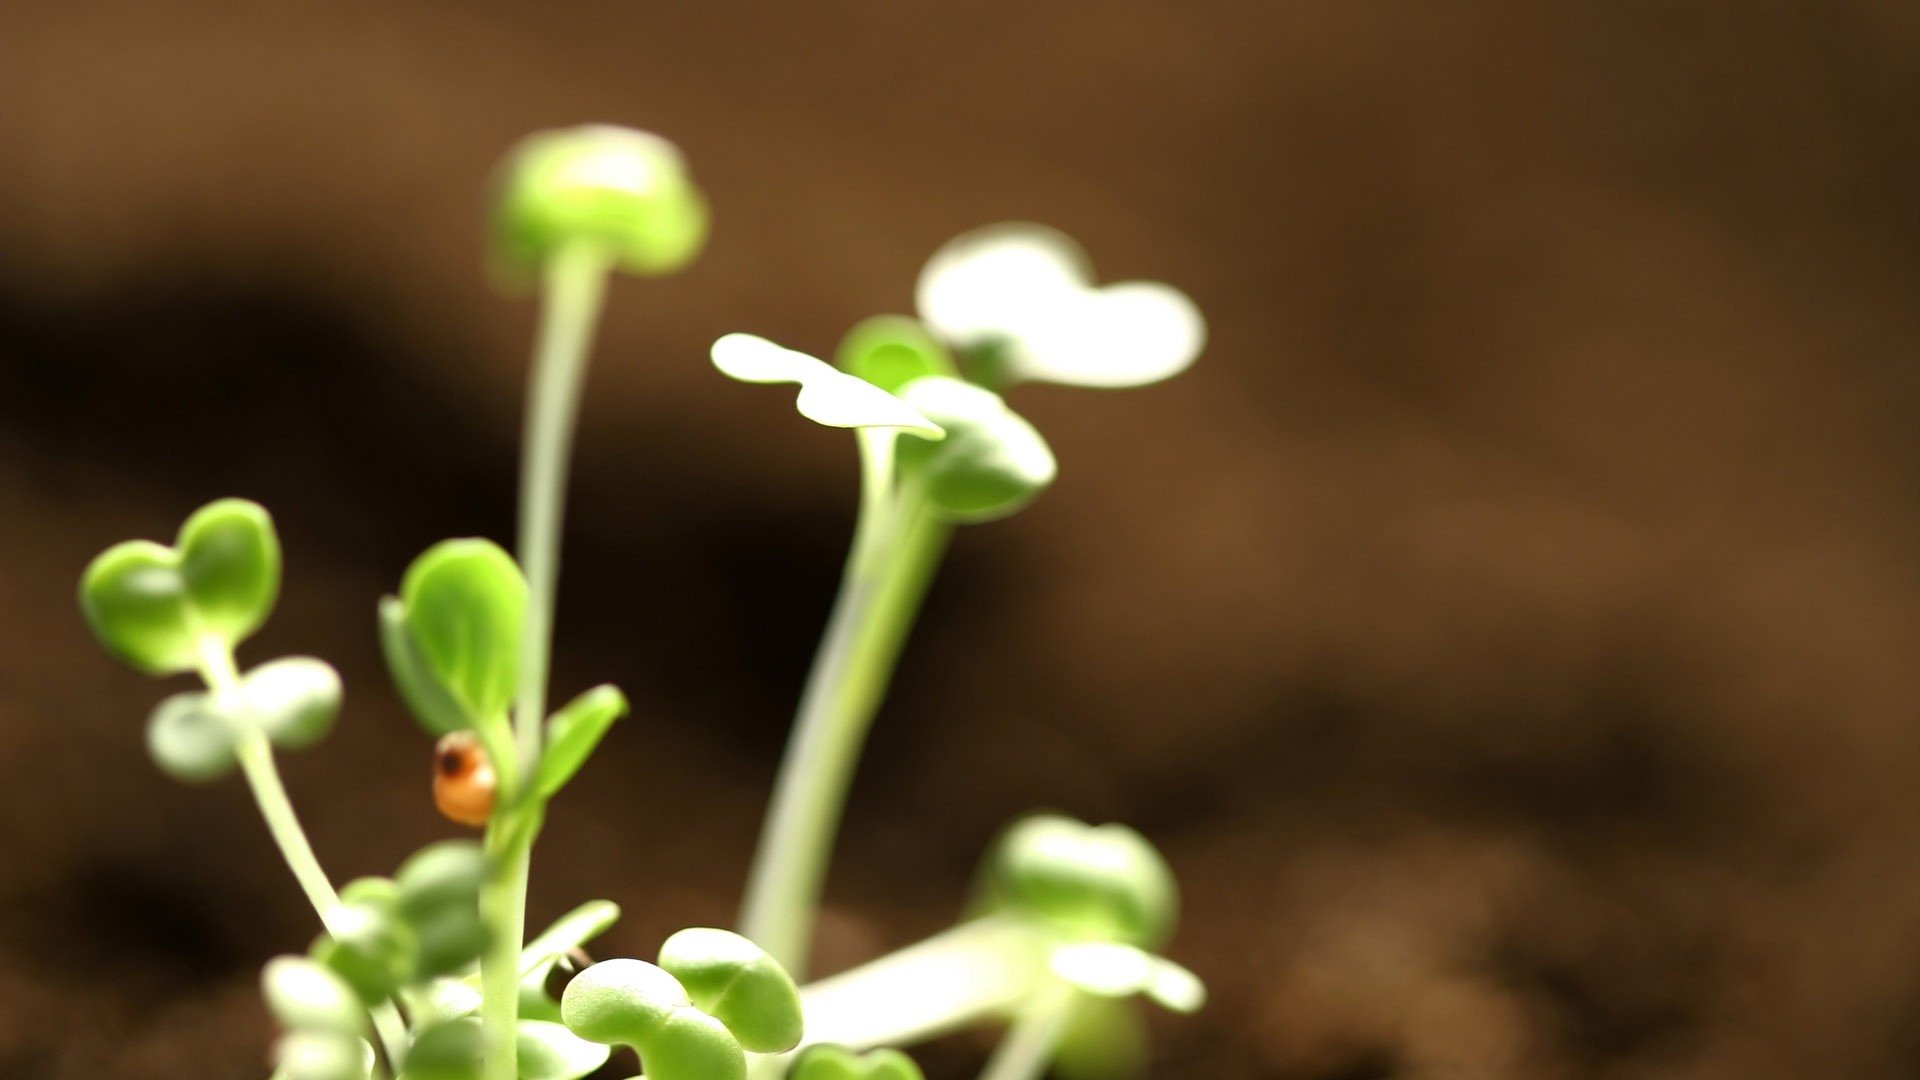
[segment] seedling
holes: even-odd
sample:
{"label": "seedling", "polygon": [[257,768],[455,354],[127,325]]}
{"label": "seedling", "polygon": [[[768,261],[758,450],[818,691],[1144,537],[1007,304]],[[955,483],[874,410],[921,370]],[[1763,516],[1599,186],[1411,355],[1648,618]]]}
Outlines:
{"label": "seedling", "polygon": [[1199,1008],[1205,992],[1196,976],[1155,952],[1172,934],[1178,905],[1173,875],[1148,841],[1128,828],[1039,815],[1012,825],[985,858],[972,913],[950,930],[849,971],[801,987],[834,836],[861,748],[952,528],[1018,513],[1056,479],[1048,443],[1001,395],[1024,380],[1116,388],[1159,380],[1186,368],[1201,348],[1205,325],[1184,294],[1155,282],[1095,286],[1085,255],[1064,235],[1035,225],[999,225],[960,237],[937,252],[917,284],[918,318],[880,315],[853,326],[829,362],[745,333],[722,335],[710,350],[715,368],[740,382],[794,384],[801,416],[854,433],[861,466],[859,514],[845,573],[801,701],[741,908],[738,931],[692,927],[668,937],[655,960],[580,961],[581,949],[619,917],[613,902],[590,900],[527,941],[524,914],[529,858],[547,809],[629,707],[617,687],[595,686],[548,714],[548,677],[569,443],[607,273],[670,274],[698,255],[707,230],[707,205],[671,143],[623,128],[589,127],[535,134],[510,153],[496,182],[495,257],[502,281],[535,283],[544,297],[527,407],[515,556],[485,538],[446,540],[421,554],[377,606],[380,643],[397,692],[434,746],[433,799],[445,816],[482,836],[430,844],[387,877],[358,878],[337,892],[313,854],[278,777],[274,755],[321,742],[341,710],[341,679],[323,660],[289,656],[241,671],[235,651],[269,617],[280,589],[281,548],[268,511],[246,500],[222,499],[191,514],[172,545],[130,540],[96,557],[81,579],[80,609],[107,651],[149,676],[197,673],[205,687],[161,699],[148,723],[147,744],[158,767],[184,782],[212,782],[238,769],[321,925],[308,953],[269,960],[261,987],[282,1035],[275,1052],[281,1080],[578,1080],[628,1046],[653,1080],[919,1080],[919,1069],[897,1047],[975,1023],[1007,1021],[1009,1033],[985,1071],[986,1080],[1029,1080],[1062,1053],[1127,1072],[1126,1053],[1075,1053],[1091,1031],[1109,1047],[1137,1045],[1139,1034],[1114,1001],[1140,994],[1179,1012]]}

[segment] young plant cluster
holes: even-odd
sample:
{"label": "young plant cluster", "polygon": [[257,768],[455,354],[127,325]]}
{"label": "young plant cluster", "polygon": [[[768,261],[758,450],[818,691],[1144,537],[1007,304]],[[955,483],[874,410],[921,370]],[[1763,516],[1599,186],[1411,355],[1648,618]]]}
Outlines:
{"label": "young plant cluster", "polygon": [[261,989],[279,1027],[275,1078],[301,1080],[573,1080],[603,1067],[614,1047],[631,1047],[652,1080],[914,1080],[920,1070],[898,1047],[978,1022],[1008,1023],[985,1080],[1037,1078],[1053,1063],[1087,1077],[1138,1070],[1139,1022],[1114,1003],[1139,994],[1179,1012],[1199,1008],[1205,991],[1192,973],[1156,953],[1174,929],[1178,892],[1163,858],[1134,830],[1040,814],[1013,823],[988,852],[969,916],[952,929],[847,972],[801,986],[831,847],[861,747],[952,528],[1016,513],[1053,481],[1057,464],[1045,440],[1001,395],[1024,380],[1119,388],[1180,372],[1200,351],[1205,325],[1182,293],[1154,282],[1096,286],[1084,253],[1061,233],[1014,223],[963,234],[934,255],[917,285],[918,318],[884,315],[855,324],[827,362],[745,333],[716,340],[711,363],[737,381],[796,384],[801,416],[855,433],[863,494],[845,575],[798,710],[735,931],[697,926],[669,936],[654,959],[586,960],[582,947],[619,918],[612,901],[590,900],[528,941],[524,921],[529,862],[546,810],[629,706],[615,686],[590,688],[550,714],[547,690],[561,521],[574,419],[607,274],[671,274],[697,256],[707,235],[707,206],[672,144],[642,132],[599,125],[537,134],[514,149],[498,173],[494,244],[503,269],[536,280],[544,298],[528,396],[515,555],[486,539],[447,539],[416,558],[378,608],[379,635],[394,686],[434,745],[433,798],[443,814],[482,835],[430,844],[387,877],[359,878],[336,890],[308,844],[276,772],[275,751],[305,749],[324,738],[341,710],[341,679],[324,660],[290,656],[241,669],[235,651],[271,614],[281,583],[281,548],[268,512],[247,500],[223,499],[192,513],[171,545],[134,540],[111,547],[86,568],[78,598],[89,627],[110,653],[149,676],[198,675],[205,688],[163,698],[148,721],[147,746],[160,769],[186,782],[211,781],[238,770],[321,925],[308,951],[268,962]]}

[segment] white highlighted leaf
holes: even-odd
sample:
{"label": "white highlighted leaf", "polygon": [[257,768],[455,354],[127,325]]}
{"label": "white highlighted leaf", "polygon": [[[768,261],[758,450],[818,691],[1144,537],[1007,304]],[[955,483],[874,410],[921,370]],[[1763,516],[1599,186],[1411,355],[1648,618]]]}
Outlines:
{"label": "white highlighted leaf", "polygon": [[838,370],[820,359],[750,334],[732,333],[717,340],[710,350],[714,367],[735,380],[756,383],[796,383],[801,387],[795,403],[800,414],[822,425],[845,428],[899,428],[930,439],[942,439],[944,431],[907,403],[868,382]]}
{"label": "white highlighted leaf", "polygon": [[1174,287],[1154,282],[1124,282],[1097,288],[1086,254],[1069,238],[1053,229],[1029,223],[1005,223],[968,232],[944,245],[924,267],[916,289],[916,303],[922,319],[947,341],[962,349],[999,350],[1010,378],[1105,388],[1138,386],[1168,378],[1189,367],[1206,343],[1205,321],[1191,299]]}

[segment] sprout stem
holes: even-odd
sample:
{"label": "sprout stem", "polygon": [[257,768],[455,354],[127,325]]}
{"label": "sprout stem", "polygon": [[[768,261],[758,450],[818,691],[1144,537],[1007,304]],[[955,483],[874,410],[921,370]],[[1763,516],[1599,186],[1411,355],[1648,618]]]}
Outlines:
{"label": "sprout stem", "polygon": [[[261,732],[249,729],[238,738],[235,754],[265,824],[289,868],[325,928],[331,932],[330,915],[340,902],[298,819],[275,765],[271,745]],[[234,692],[240,682],[229,642],[210,634],[199,641],[201,677],[215,695]],[[381,1001],[368,1010],[390,1066],[397,1069],[407,1044],[405,1024],[391,1001]]]}
{"label": "sprout stem", "polygon": [[1029,923],[1002,915],[977,918],[853,969],[809,985],[802,990],[806,1037],[802,1046],[830,1042],[858,1050],[915,1043],[1015,1009],[1028,999],[1045,963],[1045,942]]}
{"label": "sprout stem", "polygon": [[1077,991],[1071,984],[1055,979],[1037,992],[1033,1000],[1025,1005],[981,1073],[980,1080],[1037,1080],[1042,1076],[1071,1017]]}
{"label": "sprout stem", "polygon": [[532,777],[539,753],[550,657],[554,606],[570,447],[594,327],[601,305],[609,261],[595,245],[575,243],[557,250],[544,271],[545,300],[532,367],[523,438],[517,555],[529,587],[519,662],[514,724],[521,777]]}
{"label": "sprout stem", "polygon": [[[528,782],[535,776],[541,749],[569,455],[593,332],[603,298],[609,258],[596,244],[576,242],[557,249],[543,271],[544,303],[533,359],[523,436],[517,557],[529,585],[519,657],[514,725],[519,777]],[[487,844],[495,865],[481,896],[481,916],[490,938],[481,963],[486,1080],[516,1080],[518,963],[524,935],[526,893],[532,842],[538,830],[540,806],[532,800],[501,803],[488,827]]]}
{"label": "sprout stem", "polygon": [[895,663],[951,532],[917,489],[900,490],[892,499],[875,495],[875,487],[891,482],[888,468],[876,467],[874,445],[862,444],[867,476],[856,538],[825,634],[816,654],[778,777],[751,871],[740,921],[741,932],[778,960],[796,979],[804,977],[826,869],[854,769],[872,720],[885,693]]}

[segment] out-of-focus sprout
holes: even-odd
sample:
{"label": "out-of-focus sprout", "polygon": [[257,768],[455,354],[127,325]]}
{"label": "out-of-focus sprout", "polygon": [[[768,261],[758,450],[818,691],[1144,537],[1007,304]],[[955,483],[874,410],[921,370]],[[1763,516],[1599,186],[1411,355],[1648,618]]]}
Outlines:
{"label": "out-of-focus sprout", "polygon": [[1144,385],[1176,375],[1191,364],[1206,343],[1205,321],[1190,298],[1170,285],[1144,281],[1095,286],[1090,261],[1078,244],[1057,229],[1013,221],[966,232],[943,246],[924,267],[916,289],[916,304],[925,323],[978,366],[980,378],[991,386],[1026,380],[1109,388]]}

